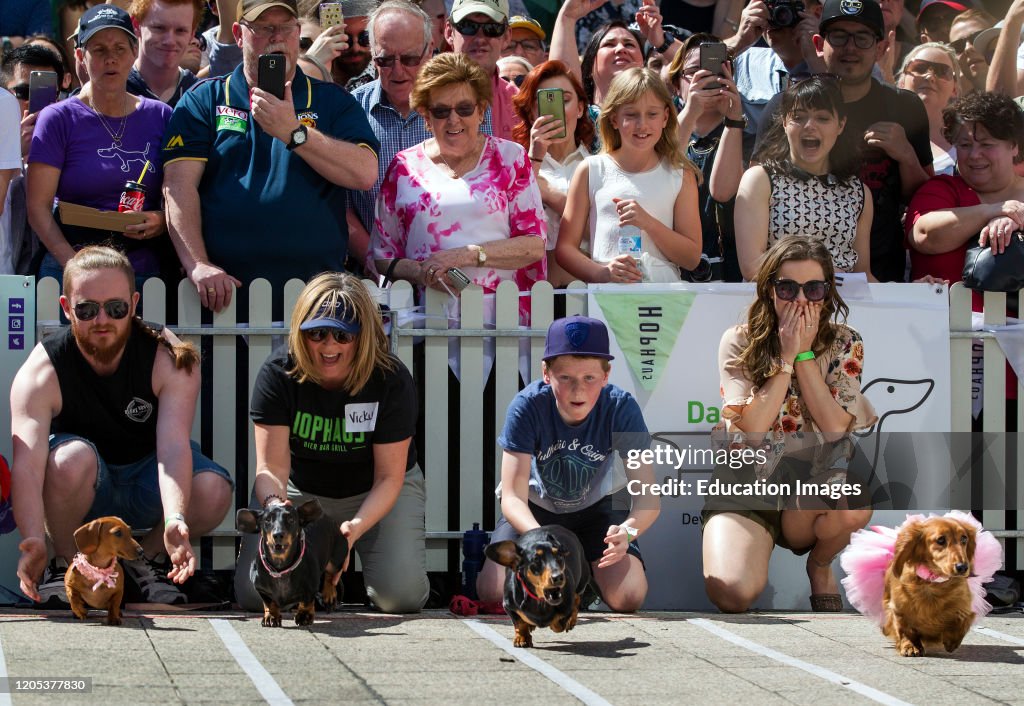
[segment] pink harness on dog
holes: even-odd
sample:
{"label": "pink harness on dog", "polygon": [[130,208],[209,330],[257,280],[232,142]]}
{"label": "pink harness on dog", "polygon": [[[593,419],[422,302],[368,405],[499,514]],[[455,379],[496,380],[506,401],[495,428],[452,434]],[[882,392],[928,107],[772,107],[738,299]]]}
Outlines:
{"label": "pink harness on dog", "polygon": [[112,588],[116,586],[116,580],[119,574],[116,572],[117,564],[116,557],[107,568],[99,568],[89,563],[84,554],[77,553],[72,562],[72,568],[78,570],[88,581],[96,581],[91,590],[96,591],[102,584]]}
{"label": "pink harness on dog", "polygon": [[300,555],[293,564],[289,567],[280,571],[276,571],[269,566],[264,555],[265,542],[262,534],[260,537],[259,549],[258,553],[262,564],[264,568],[272,578],[279,578],[289,573],[299,566],[303,559],[306,549],[306,539],[304,529],[301,535],[301,548]]}

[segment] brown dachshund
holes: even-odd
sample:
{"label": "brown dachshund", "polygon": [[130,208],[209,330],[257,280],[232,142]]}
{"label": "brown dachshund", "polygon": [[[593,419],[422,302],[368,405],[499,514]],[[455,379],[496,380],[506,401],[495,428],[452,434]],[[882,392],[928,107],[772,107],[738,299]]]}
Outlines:
{"label": "brown dachshund", "polygon": [[132,537],[131,528],[118,517],[110,516],[96,519],[77,529],[74,536],[79,551],[65,574],[65,585],[72,612],[77,618],[85,620],[89,607],[107,610],[106,624],[111,625],[121,625],[120,609],[124,588],[124,575],[118,559],[134,560],[144,558],[143,549]]}
{"label": "brown dachshund", "polygon": [[967,581],[973,566],[976,542],[976,528],[947,517],[933,517],[909,523],[901,529],[897,538],[892,562],[886,571],[883,604],[884,616],[883,633],[895,641],[897,650],[904,656],[923,656],[925,643],[941,644],[948,653],[957,648],[970,628],[975,615],[972,609],[972,595]]}

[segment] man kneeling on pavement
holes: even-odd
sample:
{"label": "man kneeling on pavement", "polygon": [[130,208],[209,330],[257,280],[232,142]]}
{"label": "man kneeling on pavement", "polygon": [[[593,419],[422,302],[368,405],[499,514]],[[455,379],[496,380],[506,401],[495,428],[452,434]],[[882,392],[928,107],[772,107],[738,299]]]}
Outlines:
{"label": "man kneeling on pavement", "polygon": [[[76,552],[74,533],[85,521],[116,514],[135,529],[150,528],[141,542],[146,558],[125,562],[126,578],[137,586],[143,602],[171,604],[186,603],[186,595],[177,587],[193,575],[197,562],[189,541],[214,529],[231,507],[233,482],[226,470],[201,454],[189,438],[200,385],[199,356],[193,345],[183,343],[167,329],[158,333],[135,316],[139,298],[131,265],[124,255],[108,247],[92,246],[80,250],[66,265],[60,304],[71,325],[37,344],[15,377],[11,392],[13,448],[12,506],[22,538],[17,572],[23,592],[38,603],[67,602],[63,575]],[[47,536],[54,556],[48,563]]]}

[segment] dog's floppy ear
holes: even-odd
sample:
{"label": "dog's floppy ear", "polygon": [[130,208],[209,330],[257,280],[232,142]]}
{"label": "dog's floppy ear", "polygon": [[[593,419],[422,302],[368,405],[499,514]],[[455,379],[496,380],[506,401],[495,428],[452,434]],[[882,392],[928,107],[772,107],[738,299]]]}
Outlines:
{"label": "dog's floppy ear", "polygon": [[510,540],[489,544],[485,549],[485,556],[496,563],[507,567],[516,570],[521,560],[521,556],[515,542]]}
{"label": "dog's floppy ear", "polygon": [[916,521],[904,526],[900,531],[895,546],[892,568],[894,576],[899,577],[902,573],[905,564],[909,562],[918,563],[923,563],[919,557],[919,548],[923,540],[922,527],[921,523]]}
{"label": "dog's floppy ear", "polygon": [[75,531],[74,536],[75,542],[80,552],[87,555],[93,553],[99,548],[102,529],[104,523],[98,519],[90,522],[80,527]]}
{"label": "dog's floppy ear", "polygon": [[959,522],[960,526],[967,535],[968,541],[966,548],[966,555],[968,562],[973,563],[976,545],[977,535],[977,529],[963,522]]}
{"label": "dog's floppy ear", "polygon": [[238,510],[236,514],[236,528],[243,533],[257,533],[262,512],[252,510],[247,508],[243,508]]}
{"label": "dog's floppy ear", "polygon": [[322,508],[318,500],[314,498],[302,504],[297,509],[301,525],[305,526],[319,519],[323,514]]}

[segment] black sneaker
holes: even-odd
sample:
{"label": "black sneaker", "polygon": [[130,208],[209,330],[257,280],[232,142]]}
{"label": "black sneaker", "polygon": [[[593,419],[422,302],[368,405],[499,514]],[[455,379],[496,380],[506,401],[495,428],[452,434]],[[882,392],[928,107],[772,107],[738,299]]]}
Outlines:
{"label": "black sneaker", "polygon": [[176,605],[186,603],[187,598],[180,588],[169,579],[167,575],[170,570],[170,563],[166,555],[162,555],[163,560],[145,558],[137,560],[123,562],[126,576],[137,587],[141,602]]}
{"label": "black sneaker", "polygon": [[68,568],[68,562],[62,557],[54,557],[44,569],[42,579],[38,585],[37,590],[41,599],[37,605],[61,608],[69,608],[70,604],[66,594],[65,579],[65,574]]}

